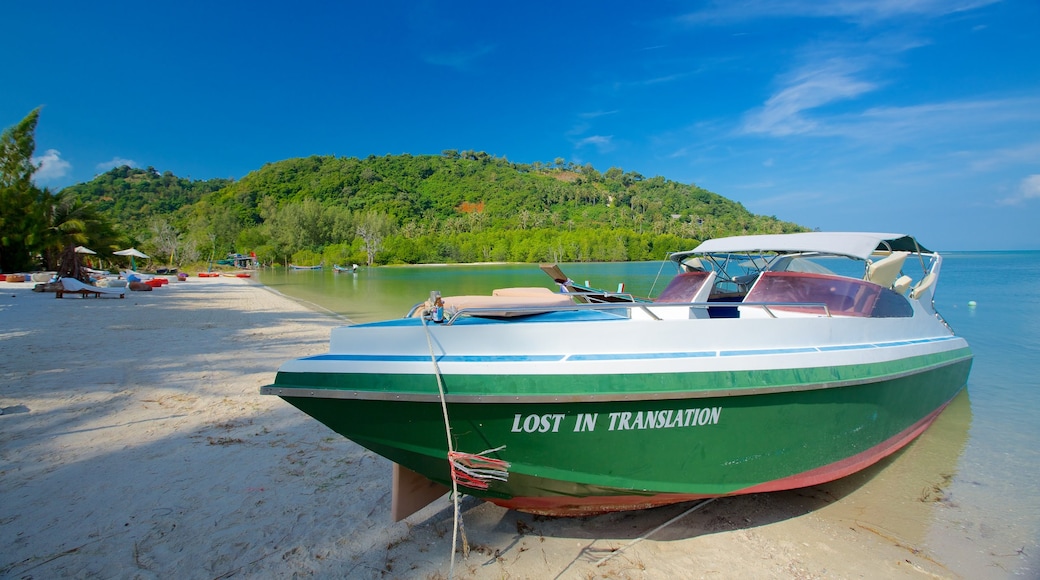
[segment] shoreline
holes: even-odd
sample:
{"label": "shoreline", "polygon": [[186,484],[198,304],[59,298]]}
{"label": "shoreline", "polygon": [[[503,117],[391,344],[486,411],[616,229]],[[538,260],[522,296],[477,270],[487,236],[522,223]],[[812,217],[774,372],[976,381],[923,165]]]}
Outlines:
{"label": "shoreline", "polygon": [[[330,329],[345,321],[247,278],[189,278],[149,292],[129,292],[125,299],[64,297],[30,292],[32,284],[0,284],[0,428],[0,473],[6,489],[0,507],[0,532],[5,540],[0,577],[65,576],[218,578],[235,575],[388,578],[447,577],[452,523],[451,503],[444,497],[402,522],[390,523],[390,462],[337,435],[275,397],[258,394],[285,360],[326,351]],[[922,489],[941,484],[939,471],[919,464],[928,457],[927,441],[920,441],[872,468],[836,482],[795,491],[722,498],[685,515],[694,504],[577,518],[545,518],[509,511],[465,496],[460,502],[471,554],[456,559],[456,575],[463,578],[886,577],[959,577],[927,549],[926,521],[932,505],[919,498]]]}

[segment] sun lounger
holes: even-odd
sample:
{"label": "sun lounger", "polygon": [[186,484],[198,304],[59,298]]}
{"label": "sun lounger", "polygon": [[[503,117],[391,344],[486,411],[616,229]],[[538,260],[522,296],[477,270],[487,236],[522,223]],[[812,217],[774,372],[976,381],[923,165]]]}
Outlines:
{"label": "sun lounger", "polygon": [[78,294],[82,297],[86,297],[89,295],[94,295],[94,297],[99,297],[103,294],[116,295],[124,299],[126,288],[107,288],[92,286],[84,283],[72,278],[60,278],[61,288],[56,290],[56,298],[62,298],[64,294]]}

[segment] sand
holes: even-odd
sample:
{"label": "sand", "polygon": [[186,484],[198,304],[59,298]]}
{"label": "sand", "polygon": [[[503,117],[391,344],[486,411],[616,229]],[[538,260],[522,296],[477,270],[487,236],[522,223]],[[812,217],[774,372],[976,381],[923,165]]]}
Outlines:
{"label": "sand", "polygon": [[[131,292],[125,299],[65,297],[29,292],[30,284],[0,284],[0,578],[227,578],[232,577],[447,578],[451,546],[452,508],[445,497],[402,522],[390,522],[390,463],[332,432],[275,397],[258,394],[284,360],[326,350],[330,329],[344,321],[289,299],[246,279],[190,279],[147,292]],[[940,578],[959,576],[926,548],[927,520],[939,501],[925,493],[934,488],[941,497],[942,475],[931,468],[904,473],[889,460],[866,472],[829,485],[789,492],[720,499],[689,512],[695,504],[584,518],[544,518],[513,512],[467,497],[460,501],[470,554],[457,556],[454,573],[459,578]]]}

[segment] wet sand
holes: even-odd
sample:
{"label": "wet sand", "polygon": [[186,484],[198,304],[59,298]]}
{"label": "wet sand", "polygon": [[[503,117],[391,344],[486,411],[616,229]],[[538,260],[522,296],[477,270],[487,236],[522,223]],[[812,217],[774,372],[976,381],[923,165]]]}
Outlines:
{"label": "wet sand", "polygon": [[[344,321],[286,298],[246,279],[190,279],[147,292],[130,292],[125,299],[65,297],[33,293],[30,284],[0,284],[0,498],[0,577],[211,578],[308,576],[334,578],[447,578],[452,536],[452,508],[445,497],[402,522],[390,522],[390,464],[303,415],[279,399],[258,394],[284,360],[327,350],[329,330]],[[942,462],[957,461],[919,441],[891,460],[833,484],[789,492],[719,499],[690,512],[694,504],[583,518],[545,518],[509,511],[467,497],[461,501],[470,554],[456,556],[456,578],[939,578],[973,576],[975,571],[952,569],[925,546],[932,511],[944,507]],[[1002,577],[999,565],[985,569]]]}

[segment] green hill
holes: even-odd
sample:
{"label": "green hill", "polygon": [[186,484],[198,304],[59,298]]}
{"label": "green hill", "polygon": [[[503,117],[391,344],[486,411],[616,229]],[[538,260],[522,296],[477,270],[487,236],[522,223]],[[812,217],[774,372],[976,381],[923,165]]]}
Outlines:
{"label": "green hill", "polygon": [[270,163],[238,180],[190,181],[150,169],[117,168],[91,181],[65,189],[82,199],[97,203],[101,211],[126,227],[130,235],[146,248],[164,224],[179,235],[179,255],[186,260],[231,252],[256,252],[261,261],[277,263],[414,263],[494,261],[607,261],[661,259],[667,252],[688,248],[701,240],[722,235],[800,231],[806,228],[771,217],[752,215],[742,205],[699,187],[612,168],[602,173],[590,165],[576,166],[559,161],[552,164],[517,164],[479,151],[446,151],[439,155],[371,156],[365,159],[315,156]]}
{"label": "green hill", "polygon": [[146,223],[152,216],[172,214],[199,201],[206,194],[214,192],[231,184],[231,180],[218,179],[193,181],[175,176],[168,171],[160,175],[154,168],[140,169],[122,166],[95,177],[92,181],[64,188],[63,193],[71,193],[83,201],[93,202],[100,211],[125,223]]}

